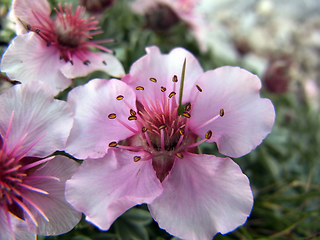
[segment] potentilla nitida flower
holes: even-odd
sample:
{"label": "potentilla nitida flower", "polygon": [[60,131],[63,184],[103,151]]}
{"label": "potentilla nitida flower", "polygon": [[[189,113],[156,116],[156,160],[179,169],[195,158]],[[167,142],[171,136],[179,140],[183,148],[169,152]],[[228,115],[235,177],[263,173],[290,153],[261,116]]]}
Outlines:
{"label": "potentilla nitida flower", "polygon": [[77,87],[70,92],[68,99],[75,112],[75,121],[65,150],[77,157],[86,159],[71,179],[67,181],[66,198],[77,209],[85,213],[86,219],[104,230],[108,230],[114,220],[129,208],[137,204],[147,203],[151,214],[161,227],[171,234],[184,239],[211,239],[218,232],[225,234],[244,224],[252,209],[253,198],[248,179],[242,172],[238,165],[228,157],[223,158],[199,153],[198,146],[204,142],[216,142],[220,152],[226,156],[239,157],[248,153],[256,147],[271,130],[276,115],[271,100],[260,98],[259,93],[261,83],[258,77],[239,67],[224,67],[204,72],[195,57],[185,49],[177,48],[166,54],[161,54],[157,47],[149,47],[146,54],[131,66],[130,73],[123,77],[123,81],[96,79],[83,86]]}
{"label": "potentilla nitida flower", "polygon": [[[112,51],[100,44],[112,41],[111,39],[99,40],[91,40],[94,36],[102,33],[98,26],[98,22],[92,17],[85,17],[85,8],[81,6],[76,7],[74,13],[70,4],[58,5],[54,12],[55,16],[51,18],[51,9],[49,3],[45,0],[36,1],[30,0],[13,0],[12,5],[12,15],[16,25],[16,30],[18,35],[9,46],[4,55],[2,60],[1,67],[2,71],[7,73],[11,79],[19,79],[23,82],[31,81],[34,79],[42,79],[41,76],[48,76],[46,80],[52,87],[56,93],[68,87],[71,83],[71,79],[77,77],[84,76],[91,72],[99,70],[105,72],[114,77],[120,77],[124,75],[123,67],[116,57],[112,55]],[[92,50],[94,49],[99,50],[99,52]]]}
{"label": "potentilla nitida flower", "polygon": [[0,240],[22,239],[27,240],[35,239],[36,234],[45,235],[55,235],[64,233],[72,229],[80,220],[81,214],[72,208],[66,201],[64,196],[65,182],[74,173],[78,166],[76,162],[63,156],[47,156],[58,150],[63,150],[65,143],[73,122],[71,112],[66,102],[54,100],[51,92],[48,87],[39,83],[32,82],[25,84],[15,85],[0,95],[0,224]]}

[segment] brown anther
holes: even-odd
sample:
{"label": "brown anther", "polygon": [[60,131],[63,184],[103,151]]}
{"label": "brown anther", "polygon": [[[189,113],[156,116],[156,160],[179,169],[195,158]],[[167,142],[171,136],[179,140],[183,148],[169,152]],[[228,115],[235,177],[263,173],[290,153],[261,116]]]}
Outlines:
{"label": "brown anther", "polygon": [[35,31],[38,35],[40,33],[40,29],[36,29]]}
{"label": "brown anther", "polygon": [[164,92],[166,91],[166,87],[161,86],[161,91]]}
{"label": "brown anther", "polygon": [[177,154],[175,155],[181,159],[184,157],[182,153],[176,153]]}
{"label": "brown anther", "polygon": [[106,61],[104,60],[101,62],[105,65],[107,65]]}
{"label": "brown anther", "polygon": [[210,139],[212,136],[212,131],[210,130],[206,133],[205,137],[206,139]]}
{"label": "brown anther", "polygon": [[112,113],[108,115],[108,118],[111,119],[115,119],[116,118],[116,114],[114,113]]}
{"label": "brown anther", "polygon": [[169,94],[169,98],[171,98],[175,95],[177,94],[173,91]]}
{"label": "brown anther", "polygon": [[117,142],[113,141],[115,142],[110,142],[109,145],[109,147],[116,147],[117,146]]}
{"label": "brown anther", "polygon": [[131,120],[129,121],[133,120],[137,120],[137,117],[134,115],[132,115],[128,117],[128,120]]}
{"label": "brown anther", "polygon": [[[31,29],[31,25],[27,24],[26,27],[29,32]],[[19,18],[19,20],[20,20],[20,19]]]}
{"label": "brown anther", "polygon": [[190,118],[192,116],[187,112],[183,112],[182,115],[187,118]]}
{"label": "brown anther", "polygon": [[142,132],[145,133],[148,129],[146,127],[142,127]]}
{"label": "brown anther", "polygon": [[197,88],[199,92],[202,92],[203,91],[201,87],[198,85],[196,85]]}
{"label": "brown anther", "polygon": [[154,78],[150,78],[149,80],[155,83],[158,81]]}
{"label": "brown anther", "polygon": [[136,116],[136,112],[132,109],[130,109],[130,115],[132,116]]}
{"label": "brown anther", "polygon": [[84,62],[83,60],[83,64],[87,66],[91,63],[90,62],[89,60],[85,60]]}
{"label": "brown anther", "polygon": [[187,112],[189,112],[191,109],[191,104],[189,102],[187,105],[186,103],[185,110]]}
{"label": "brown anther", "polygon": [[167,125],[163,124],[158,127],[160,129],[158,130],[164,129],[167,127],[165,126]]}
{"label": "brown anther", "polygon": [[116,97],[117,100],[121,100],[125,97],[122,95],[120,95]]}
{"label": "brown anther", "polygon": [[180,128],[179,131],[180,135],[183,135],[185,132],[186,131],[182,128]]}
{"label": "brown anther", "polygon": [[223,117],[225,113],[224,109],[222,109],[224,108],[220,109],[220,116]]}
{"label": "brown anther", "polygon": [[133,160],[134,158],[134,162],[139,162],[137,161],[141,160],[141,157],[139,156],[134,156]]}
{"label": "brown anther", "polygon": [[144,90],[144,87],[140,86],[138,86],[137,85],[136,90]]}
{"label": "brown anther", "polygon": [[172,81],[174,82],[178,82],[178,79],[176,75],[174,75]]}
{"label": "brown anther", "polygon": [[71,60],[68,61],[72,64],[70,65],[74,65],[74,62]]}

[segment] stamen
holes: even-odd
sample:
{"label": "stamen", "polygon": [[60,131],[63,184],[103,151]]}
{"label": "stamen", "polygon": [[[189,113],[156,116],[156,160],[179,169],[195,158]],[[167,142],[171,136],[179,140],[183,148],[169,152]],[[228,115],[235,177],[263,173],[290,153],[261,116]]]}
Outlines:
{"label": "stamen", "polygon": [[132,116],[136,116],[136,112],[132,109],[130,109],[130,115]]}
{"label": "stamen", "polygon": [[31,219],[35,226],[38,226],[38,224],[35,218],[31,212],[24,203],[20,201],[17,197],[14,197],[12,198],[14,202],[15,201],[22,210],[27,213],[27,214]]}
{"label": "stamen", "polygon": [[136,90],[144,90],[144,87],[140,86],[138,86],[137,85]]}
{"label": "stamen", "polygon": [[137,161],[141,160],[141,157],[139,156],[134,156],[134,162],[139,162]]}
{"label": "stamen", "polygon": [[190,118],[192,116],[187,112],[183,112],[182,115],[187,118]]}
{"label": "stamen", "polygon": [[196,85],[196,87],[200,93],[201,92],[203,91],[201,87],[198,85]]}
{"label": "stamen", "polygon": [[225,112],[223,108],[221,108],[220,111],[220,116],[223,117],[225,113]]}
{"label": "stamen", "polygon": [[212,131],[210,130],[206,133],[205,137],[206,139],[210,139],[212,136]]}
{"label": "stamen", "polygon": [[183,159],[183,157],[184,157],[182,153],[176,153],[176,156],[181,159]]}
{"label": "stamen", "polygon": [[117,142],[114,141],[114,142],[109,143],[109,147],[117,147],[118,143],[117,145]]}
{"label": "stamen", "polygon": [[185,111],[188,112],[191,110],[191,103],[187,103],[185,107]]}
{"label": "stamen", "polygon": [[116,114],[114,113],[112,113],[108,115],[108,118],[111,119],[115,119],[116,118]]}
{"label": "stamen", "polygon": [[133,115],[129,116],[128,119],[129,121],[136,120],[137,120],[137,116]]}
{"label": "stamen", "polygon": [[31,186],[23,183],[17,183],[18,186],[19,184],[19,186],[32,191],[36,192],[46,195],[50,194],[46,191],[35,187],[33,187]]}
{"label": "stamen", "polygon": [[173,91],[174,92],[172,92],[169,94],[169,98],[171,98],[175,95],[177,94]]}
{"label": "stamen", "polygon": [[161,86],[161,91],[164,92],[166,91],[166,87]]}
{"label": "stamen", "polygon": [[145,133],[148,129],[146,127],[142,127],[142,132]]}
{"label": "stamen", "polygon": [[149,80],[155,83],[158,81],[156,79],[151,77]]}
{"label": "stamen", "polygon": [[23,200],[28,202],[31,206],[35,208],[44,219],[48,222],[49,222],[49,219],[48,218],[39,206],[35,205],[37,204],[35,203],[30,199],[24,195],[23,196]]}
{"label": "stamen", "polygon": [[178,82],[178,79],[176,75],[174,75],[172,79],[173,82]]}
{"label": "stamen", "polygon": [[122,95],[120,95],[116,97],[117,100],[121,100],[125,97]]}

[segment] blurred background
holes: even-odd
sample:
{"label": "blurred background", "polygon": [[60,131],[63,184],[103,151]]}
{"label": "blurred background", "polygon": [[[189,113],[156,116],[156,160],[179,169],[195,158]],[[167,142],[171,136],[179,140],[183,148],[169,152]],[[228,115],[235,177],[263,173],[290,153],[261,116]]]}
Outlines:
{"label": "blurred background", "polygon": [[[97,39],[114,38],[114,42],[105,45],[113,50],[128,72],[132,63],[145,53],[145,46],[156,45],[164,52],[168,52],[175,47],[184,47],[196,56],[206,71],[224,65],[240,66],[258,75],[263,83],[262,96],[271,99],[276,109],[276,121],[272,132],[257,149],[242,158],[234,159],[249,178],[255,199],[254,207],[246,224],[235,231],[226,235],[217,235],[215,239],[231,240],[236,239],[286,239],[320,239],[320,97],[319,93],[320,79],[320,0],[152,0],[64,0],[49,0],[53,8],[60,2],[69,2],[76,6],[80,4],[87,8],[87,13],[97,18],[104,33],[97,36]],[[53,237],[37,237],[41,240],[154,240],[175,239],[160,228],[150,215],[145,204],[129,210],[116,221],[108,232],[103,232],[83,220],[70,233]],[[15,35],[13,24],[8,18],[11,0],[0,0],[0,50],[1,56],[10,42]],[[109,78],[105,73],[95,72],[84,78],[74,79],[73,87],[84,83],[93,78]],[[216,146],[212,144],[203,144],[200,149],[203,153],[218,154]],[[0,78],[0,92],[13,84],[2,72]],[[58,97],[65,98],[70,87]]]}

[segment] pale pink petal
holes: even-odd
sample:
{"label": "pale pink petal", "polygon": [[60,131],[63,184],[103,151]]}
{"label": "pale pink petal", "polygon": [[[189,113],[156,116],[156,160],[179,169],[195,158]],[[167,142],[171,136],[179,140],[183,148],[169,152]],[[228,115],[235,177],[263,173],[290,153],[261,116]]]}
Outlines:
{"label": "pale pink petal", "polygon": [[[81,213],[77,212],[65,199],[65,183],[75,172],[78,168],[79,164],[73,160],[63,156],[54,156],[56,157],[45,164],[45,165],[35,171],[32,176],[25,181],[26,184],[36,188],[41,189],[49,193],[48,195],[27,190],[22,193],[24,197],[31,201],[41,209],[49,220],[48,223],[39,212],[28,203],[28,201],[23,201],[31,211],[35,218],[39,226],[35,229],[38,235],[55,235],[64,233],[69,231],[81,220]],[[43,176],[47,176],[56,177],[57,179],[40,178]],[[26,221],[32,225],[29,218],[27,216]]]}
{"label": "pale pink petal", "polygon": [[44,83],[38,82],[28,82],[30,83],[16,85],[5,91],[0,97],[0,133],[4,138],[10,125],[10,119],[12,119],[9,136],[7,142],[7,152],[15,150],[15,157],[25,153],[29,156],[45,157],[57,150],[63,150],[73,122],[71,110],[66,102],[54,99],[51,91]]}
{"label": "pale pink petal", "polygon": [[18,19],[22,21],[26,24],[34,25],[38,26],[38,25],[42,24],[43,20],[47,20],[46,21],[50,20],[50,16],[51,10],[48,0],[14,0],[12,2],[12,10],[13,20],[15,21],[16,25],[16,30],[17,34],[20,34],[26,32],[25,28]]}
{"label": "pale pink petal", "polygon": [[74,78],[88,75],[90,73],[96,71],[102,71],[113,77],[120,78],[125,75],[125,72],[122,65],[118,59],[113,55],[107,53],[97,52],[91,52],[87,51],[85,60],[81,60],[77,57],[73,57],[73,64],[67,62],[61,69],[62,73],[68,78]]}
{"label": "pale pink petal", "polygon": [[[190,123],[190,127],[195,133],[204,138],[205,134],[210,130],[213,134],[210,142],[216,142],[221,153],[233,157],[239,157],[248,153],[253,149],[260,144],[263,139],[271,132],[275,117],[275,111],[273,105],[269,99],[260,98],[259,91],[261,87],[260,79],[255,75],[243,69],[236,67],[228,67],[223,67],[204,73],[196,83],[201,87],[202,92],[194,93],[195,99],[192,105]],[[224,116],[220,117],[220,110],[224,109]],[[216,115],[217,119],[210,122]]]}
{"label": "pale pink petal", "polygon": [[142,159],[135,163],[134,156],[138,155],[142,156],[144,152],[133,152],[117,150],[110,150],[107,155],[100,159],[89,159],[83,162],[79,169],[70,180],[67,181],[66,194],[67,199],[77,210],[81,211],[86,215],[86,219],[105,231],[109,228],[114,220],[127,210],[136,204],[151,203],[162,191],[161,183],[157,178],[152,166],[151,161],[146,161]]}
{"label": "pale pink petal", "polygon": [[[135,121],[128,121],[128,116],[130,116],[130,108],[136,111],[135,106],[135,96],[133,90],[120,80],[113,79],[109,80],[101,79],[94,79],[85,85],[77,87],[70,92],[68,97],[68,101],[71,105],[75,114],[74,119],[74,125],[67,143],[66,151],[75,157],[84,159],[88,157],[95,158],[101,157],[105,154],[110,142],[122,140],[126,139],[134,134],[131,130],[121,124],[121,121],[131,126],[131,128],[136,129],[136,125]],[[109,114],[116,114],[116,119],[109,119]],[[125,98],[118,100],[116,98],[121,95]]]}
{"label": "pale pink petal", "polygon": [[15,236],[15,240],[33,240],[37,239],[35,234],[28,231],[28,227],[26,222],[21,220],[20,220],[4,210],[3,208],[0,208],[0,239],[3,240],[12,240]]}
{"label": "pale pink petal", "polygon": [[[144,87],[144,91],[137,91],[137,99],[144,102],[144,104],[155,101],[153,99],[162,99],[163,93],[160,87],[166,87],[166,97],[173,91],[177,93],[176,97],[180,96],[179,95],[180,83],[184,60],[186,59],[186,66],[184,87],[183,96],[183,102],[189,101],[190,91],[198,77],[203,73],[203,71],[197,59],[188,51],[182,48],[175,48],[168,54],[162,54],[158,47],[154,46],[146,48],[147,54],[138,60],[131,66],[129,74],[122,79],[124,81],[135,89],[138,85]],[[175,83],[172,80],[175,74],[179,81]],[[154,77],[157,81],[156,83],[149,80]]]}
{"label": "pale pink petal", "polygon": [[56,94],[68,87],[71,83],[71,80],[67,78],[61,73],[60,68],[65,64],[64,60],[60,60],[59,50],[52,46],[47,46],[46,43],[35,33],[32,32],[24,34],[15,37],[4,54],[1,63],[1,70],[7,73],[10,79],[19,81],[23,83],[26,83],[30,81],[42,81],[47,83],[52,87],[52,91]]}
{"label": "pale pink petal", "polygon": [[247,218],[251,211],[253,203],[253,198],[248,179],[242,172],[238,165],[228,158],[220,158],[210,155],[205,155],[185,154],[184,159],[177,159],[169,176],[163,183],[164,192],[148,206],[154,219],[158,222],[159,226],[167,231],[174,236],[185,239],[200,240],[211,239],[218,232],[224,234],[232,231],[239,226],[245,223]]}

